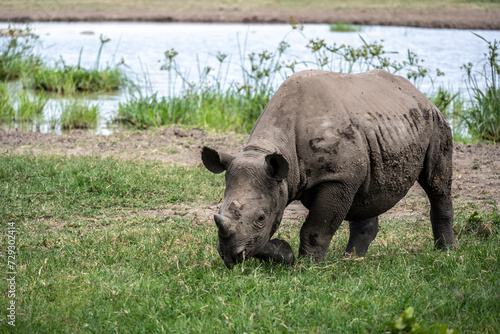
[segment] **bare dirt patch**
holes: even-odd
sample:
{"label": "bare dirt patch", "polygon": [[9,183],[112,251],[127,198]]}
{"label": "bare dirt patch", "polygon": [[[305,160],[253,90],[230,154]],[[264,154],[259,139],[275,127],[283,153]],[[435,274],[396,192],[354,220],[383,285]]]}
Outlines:
{"label": "bare dirt patch", "polygon": [[241,9],[233,8],[186,10],[158,8],[118,8],[113,10],[92,8],[77,8],[73,9],[37,9],[11,10],[5,9],[0,12],[0,21],[13,22],[53,21],[60,22],[90,21],[97,22],[107,21],[150,22],[192,22],[215,23],[288,23],[291,17],[301,23],[336,23],[340,22],[364,25],[406,26],[430,28],[485,29],[500,30],[500,10],[494,9],[464,9],[456,8],[452,9],[442,8],[416,9],[348,9],[334,10],[284,9],[269,8],[265,9]]}
{"label": "bare dirt patch", "polygon": [[[161,161],[167,164],[188,165],[201,165],[200,149],[205,145],[233,154],[239,152],[246,143],[248,136],[236,134],[219,134],[196,129],[186,130],[178,128],[164,128],[162,129],[139,132],[119,132],[108,136],[92,135],[82,131],[75,131],[66,135],[35,132],[7,131],[0,128],[0,152],[68,155],[91,155],[123,159],[154,160]],[[454,165],[453,188],[455,203],[461,206],[471,203],[480,208],[489,209],[500,201],[500,145],[487,145],[483,144],[467,145],[455,142],[453,161]],[[428,220],[429,205],[424,192],[417,183],[398,205],[383,215],[387,218],[409,218],[417,220]],[[212,214],[217,211],[218,203],[208,203],[194,207],[180,205],[170,208],[150,211],[145,213],[164,217],[189,215],[195,224],[211,221]],[[290,205],[285,213],[284,220],[302,222],[308,212],[300,203],[295,202]]]}

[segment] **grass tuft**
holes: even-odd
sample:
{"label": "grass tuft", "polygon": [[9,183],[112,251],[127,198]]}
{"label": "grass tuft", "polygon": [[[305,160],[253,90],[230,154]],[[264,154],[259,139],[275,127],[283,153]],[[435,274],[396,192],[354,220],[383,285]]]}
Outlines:
{"label": "grass tuft", "polygon": [[[484,54],[484,58],[476,65],[469,63],[462,66],[467,75],[467,88],[470,99],[470,106],[462,111],[457,115],[461,122],[465,123],[471,135],[475,138],[488,141],[499,142],[500,136],[500,41],[495,40],[491,42],[476,34],[480,38],[488,44],[488,53]],[[484,88],[481,87],[480,82],[483,84]]]}
{"label": "grass tuft", "polygon": [[29,26],[20,29],[10,25],[9,26],[4,34],[0,34],[0,80],[5,81],[19,79],[23,74],[35,71],[40,67],[42,63],[39,57],[35,54],[34,49],[37,44],[38,36],[32,33]]}
{"label": "grass tuft", "polygon": [[352,24],[340,22],[333,24],[331,24],[329,28],[331,32],[361,32],[363,29],[363,27],[359,25]]}
{"label": "grass tuft", "polygon": [[68,100],[68,101],[61,103],[61,110],[60,123],[62,129],[81,129],[94,128],[97,124],[98,119],[99,115],[99,105],[92,105],[88,102],[83,101],[79,100]]}

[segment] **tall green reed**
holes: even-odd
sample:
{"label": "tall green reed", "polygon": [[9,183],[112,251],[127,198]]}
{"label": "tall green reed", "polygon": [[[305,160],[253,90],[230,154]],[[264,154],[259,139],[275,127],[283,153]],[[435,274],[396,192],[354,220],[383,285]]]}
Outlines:
{"label": "tall green reed", "polygon": [[[61,113],[59,121],[60,127],[65,130],[70,129],[85,129],[92,128],[96,127],[98,121],[99,115],[99,105],[92,105],[90,102],[76,99],[61,102],[60,105]],[[53,121],[52,126],[54,126],[58,123]]]}
{"label": "tall green reed", "polygon": [[128,80],[123,68],[124,64],[123,60],[116,64],[109,64],[102,68],[100,66],[101,55],[104,45],[111,40],[108,38],[104,38],[101,34],[100,39],[100,47],[97,56],[94,68],[89,69],[81,67],[81,55],[83,50],[80,50],[80,56],[77,66],[72,66],[66,65],[63,59],[59,60],[53,67],[45,64],[38,70],[33,72],[27,73],[23,79],[25,86],[36,89],[42,89],[49,92],[54,92],[64,94],[73,94],[78,92],[89,93],[95,93],[108,92],[120,89],[128,84]]}
{"label": "tall green reed", "polygon": [[474,34],[488,44],[488,52],[484,54],[484,58],[476,64],[468,63],[462,66],[467,76],[466,85],[469,96],[469,105],[457,114],[460,121],[466,124],[470,134],[474,137],[478,139],[497,142],[500,141],[500,60],[499,52],[500,50],[500,42],[495,39],[492,43],[481,36]]}
{"label": "tall green reed", "polygon": [[[21,91],[14,94],[10,92],[6,83],[0,83],[0,123],[17,122],[30,122],[35,121],[40,123],[43,118],[43,111],[48,99],[43,91],[38,94],[33,95],[25,91]],[[14,95],[13,98],[9,95]]]}
{"label": "tall green reed", "polygon": [[[179,53],[172,48],[165,52],[164,63],[161,68],[167,72],[168,95],[160,98],[156,92],[148,95],[136,88],[131,97],[126,103],[120,103],[117,119],[137,127],[145,128],[178,123],[188,124],[205,128],[212,128],[228,131],[249,132],[275,90],[277,79],[283,80],[301,66],[344,72],[364,71],[377,68],[382,68],[394,73],[406,70],[415,83],[431,75],[429,70],[422,66],[422,61],[415,53],[408,51],[406,60],[399,62],[391,60],[387,55],[393,53],[385,50],[382,44],[377,42],[369,43],[362,39],[363,45],[357,48],[346,45],[329,45],[323,40],[308,39],[303,33],[301,24],[293,22],[291,31],[286,34],[274,51],[246,52],[246,41],[243,45],[239,44],[239,67],[241,71],[241,81],[226,83],[226,76],[231,64],[228,54],[216,53],[218,68],[198,65],[198,78],[189,79],[185,70],[180,68],[176,61]],[[287,35],[294,31],[303,36],[309,42],[306,46],[314,56],[314,61],[310,63],[286,60],[284,56],[290,46],[286,41]]]}
{"label": "tall green reed", "polygon": [[10,98],[7,85],[6,83],[1,83],[0,81],[0,122],[13,119],[15,114],[15,110],[12,104],[11,98]]}
{"label": "tall green reed", "polygon": [[15,80],[20,78],[22,74],[31,71],[36,71],[42,64],[40,57],[35,52],[35,48],[38,42],[39,36],[32,33],[31,27],[28,25],[22,28],[18,28],[14,26],[9,25],[3,34],[0,34],[0,80]]}
{"label": "tall green reed", "polygon": [[[183,70],[179,67],[176,61],[178,52],[173,49],[166,51],[164,62],[161,69],[167,72],[168,80],[168,96],[159,98],[156,92],[147,96],[135,87],[131,98],[125,103],[120,104],[118,112],[118,119],[134,126],[143,128],[180,123],[228,131],[249,132],[270,98],[274,90],[273,86],[276,75],[281,74],[281,57],[289,45],[283,40],[273,53],[266,50],[259,53],[252,52],[246,55],[245,48],[240,46],[240,67],[242,75],[242,82],[234,82],[226,83],[226,78],[230,63],[228,55],[220,52],[215,55],[218,67],[202,66],[198,63],[198,78],[190,80]],[[174,86],[181,81],[181,88]]]}

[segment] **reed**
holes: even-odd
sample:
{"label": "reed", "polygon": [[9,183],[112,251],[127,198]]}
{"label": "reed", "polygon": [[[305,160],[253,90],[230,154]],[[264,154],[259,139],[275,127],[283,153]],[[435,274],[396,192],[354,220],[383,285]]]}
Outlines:
{"label": "reed", "polygon": [[0,80],[15,80],[20,78],[25,73],[33,71],[39,68],[42,63],[38,55],[35,54],[34,49],[38,41],[38,36],[32,33],[30,26],[26,25],[26,27],[20,28],[10,25],[0,36]]}
{"label": "reed", "polygon": [[12,102],[9,96],[7,84],[5,83],[0,82],[0,122],[13,119],[15,114],[15,111],[12,105]]}
{"label": "reed", "polygon": [[[216,55],[218,68],[200,67],[198,79],[190,80],[182,73],[188,72],[177,65],[178,52],[172,49],[165,52],[165,59],[162,68],[168,75],[168,95],[160,98],[157,93],[146,94],[136,87],[129,100],[119,105],[117,120],[135,127],[146,128],[179,123],[220,130],[248,133],[271,97],[277,87],[277,79],[283,80],[295,71],[297,65],[304,65],[308,67],[348,73],[380,68],[396,73],[407,70],[409,77],[416,83],[430,76],[431,72],[422,66],[420,58],[412,52],[407,52],[407,59],[399,63],[389,58],[391,51],[386,51],[380,42],[368,43],[363,40],[363,45],[358,48],[347,45],[329,45],[322,39],[309,39],[306,47],[314,56],[315,61],[311,63],[300,63],[296,61],[284,61],[283,56],[289,47],[285,36],[274,51],[253,52],[245,54],[245,45],[239,47],[239,66],[241,70],[241,81],[227,83],[224,76],[230,65],[228,55],[220,53]],[[292,29],[302,34],[300,25],[294,22]],[[178,87],[180,81],[182,87]]]}
{"label": "reed", "polygon": [[488,44],[488,52],[484,54],[484,58],[476,64],[469,63],[462,66],[462,69],[466,72],[467,78],[466,85],[469,96],[469,104],[457,114],[458,119],[462,122],[466,124],[470,134],[477,139],[496,142],[500,142],[500,41],[495,40],[491,42],[476,34],[480,38]]}
{"label": "reed", "polygon": [[[99,116],[99,105],[92,105],[89,101],[75,100],[68,100],[60,103],[60,107],[62,111],[61,112],[59,123],[62,129],[83,129],[94,128],[97,124]],[[52,126],[54,126],[56,122],[52,122]]]}
{"label": "reed", "polygon": [[0,123],[19,122],[28,122],[37,121],[39,124],[43,118],[43,111],[48,99],[43,91],[38,94],[33,95],[25,91],[21,91],[16,94],[14,98],[10,97],[11,93],[6,83],[0,83]]}
{"label": "reed", "polygon": [[[100,65],[101,52],[105,44],[109,42],[110,38],[104,38],[101,34],[100,39],[101,44],[97,56],[95,67],[90,69],[81,67],[80,61],[76,66],[72,66],[66,65],[62,59],[53,66],[44,64],[36,71],[25,73],[23,80],[26,87],[64,94],[66,95],[80,92],[87,93],[98,93],[114,91],[126,86],[129,81],[123,68],[124,64],[123,61],[115,65],[108,64],[102,69]],[[82,49],[79,53],[81,58]]]}
{"label": "reed", "polygon": [[18,100],[16,114],[14,120],[19,122],[39,120],[43,119],[43,111],[48,99],[43,91],[33,96],[24,91],[22,91],[17,94]]}
{"label": "reed", "polygon": [[331,32],[360,32],[363,30],[362,26],[348,23],[341,22],[337,22],[339,23],[331,24],[329,28]]}

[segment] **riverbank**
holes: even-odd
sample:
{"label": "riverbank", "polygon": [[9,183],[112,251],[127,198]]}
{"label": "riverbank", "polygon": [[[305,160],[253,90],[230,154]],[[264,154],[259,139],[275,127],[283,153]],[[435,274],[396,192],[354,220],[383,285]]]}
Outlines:
{"label": "riverbank", "polygon": [[257,9],[245,10],[232,8],[228,9],[205,9],[193,10],[145,8],[132,8],[128,7],[115,10],[90,8],[60,9],[24,9],[20,10],[4,9],[0,10],[0,21],[7,22],[86,22],[115,21],[150,22],[185,22],[218,23],[286,23],[290,21],[290,17],[301,23],[329,24],[339,22],[364,25],[402,26],[430,28],[469,29],[500,30],[500,9],[470,9],[448,8],[438,9],[434,8],[422,9],[354,9],[330,10],[293,9]]}

